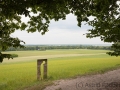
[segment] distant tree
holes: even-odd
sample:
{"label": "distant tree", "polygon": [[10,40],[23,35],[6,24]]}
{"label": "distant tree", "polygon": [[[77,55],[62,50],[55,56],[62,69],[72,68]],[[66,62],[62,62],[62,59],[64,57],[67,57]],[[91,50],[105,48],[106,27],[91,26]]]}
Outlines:
{"label": "distant tree", "polygon": [[37,45],[36,48],[36,50],[39,50],[40,49]]}
{"label": "distant tree", "polygon": [[[88,38],[98,37],[99,36],[103,42],[113,42],[112,49],[113,47],[114,52],[109,52],[108,54],[112,55],[116,55],[116,56],[120,55],[120,9],[119,4],[118,4],[120,0],[0,0],[0,47],[1,51],[5,51],[8,47],[16,47],[14,48],[21,47],[19,48],[25,47],[20,42],[25,43],[24,41],[17,39],[19,38],[14,38],[9,35],[14,32],[16,31],[14,30],[26,30],[29,32],[35,32],[37,31],[42,33],[40,34],[46,34],[44,33],[48,31],[50,20],[55,19],[53,20],[57,21],[60,19],[66,19],[66,15],[70,13],[72,13],[77,16],[78,26],[81,26],[81,22],[85,21],[86,22],[93,27],[93,28],[88,31],[90,32],[86,34]],[[30,20],[26,23],[25,23],[21,21],[21,16],[19,15],[23,15],[30,18]],[[0,54],[0,62],[2,62],[4,57],[10,57],[10,55],[8,55],[6,56],[1,53]],[[89,20],[89,17],[92,16],[95,18],[93,20]]]}

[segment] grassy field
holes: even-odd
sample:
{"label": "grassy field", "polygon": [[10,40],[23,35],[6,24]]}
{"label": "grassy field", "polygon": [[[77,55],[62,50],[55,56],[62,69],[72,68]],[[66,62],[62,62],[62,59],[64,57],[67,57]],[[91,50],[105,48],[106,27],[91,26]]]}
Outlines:
{"label": "grassy field", "polygon": [[[78,49],[74,50],[70,49],[71,50],[56,50],[38,51],[24,51],[6,52],[3,53],[10,53],[14,54],[15,53],[19,55],[19,57],[12,60],[9,60],[5,59],[0,65],[0,90],[22,90],[26,89],[31,90],[42,90],[42,88],[49,84],[54,80],[64,79],[71,78],[78,76],[89,74],[102,73],[109,70],[115,69],[120,67],[120,57],[112,57],[105,54],[108,51],[102,50],[88,50]],[[48,60],[48,79],[40,81],[37,81],[36,76],[36,70],[37,66],[36,64],[36,60],[42,58],[47,58]]]}

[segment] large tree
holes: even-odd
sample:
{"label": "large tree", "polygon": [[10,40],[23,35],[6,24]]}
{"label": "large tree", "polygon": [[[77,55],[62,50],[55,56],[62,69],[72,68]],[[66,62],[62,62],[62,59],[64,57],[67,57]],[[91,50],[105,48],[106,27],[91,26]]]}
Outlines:
{"label": "large tree", "polygon": [[[108,54],[117,56],[120,55],[120,13],[119,0],[0,0],[0,49],[1,51],[5,51],[8,47],[24,47],[21,43],[21,42],[25,43],[17,38],[10,37],[11,33],[15,32],[15,30],[26,30],[29,32],[35,32],[37,31],[42,33],[40,34],[46,34],[44,33],[48,31],[50,20],[55,19],[53,20],[57,21],[60,19],[66,19],[66,15],[71,13],[77,16],[78,26],[81,26],[81,22],[85,21],[86,22],[91,26],[94,28],[90,29],[86,35],[88,38],[99,37],[100,37],[102,41],[107,42],[113,43],[112,47],[113,51],[114,52],[109,52]],[[2,62],[4,58],[12,58],[11,55],[7,54],[2,54],[0,51],[0,62]],[[22,20],[21,22],[21,15],[23,15],[30,18],[30,20],[26,23],[25,24]],[[95,18],[93,20],[89,20],[89,17],[92,16]]]}

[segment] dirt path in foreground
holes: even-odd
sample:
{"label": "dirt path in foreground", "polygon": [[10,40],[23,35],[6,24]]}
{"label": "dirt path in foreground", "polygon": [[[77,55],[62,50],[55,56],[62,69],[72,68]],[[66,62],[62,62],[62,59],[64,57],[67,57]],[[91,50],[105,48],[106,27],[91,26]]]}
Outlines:
{"label": "dirt path in foreground", "polygon": [[44,90],[120,90],[120,69],[116,70],[115,70],[107,72],[103,74],[92,75],[88,76],[84,76],[78,77],[75,79],[63,80],[59,80],[54,82],[54,85],[46,87]]}

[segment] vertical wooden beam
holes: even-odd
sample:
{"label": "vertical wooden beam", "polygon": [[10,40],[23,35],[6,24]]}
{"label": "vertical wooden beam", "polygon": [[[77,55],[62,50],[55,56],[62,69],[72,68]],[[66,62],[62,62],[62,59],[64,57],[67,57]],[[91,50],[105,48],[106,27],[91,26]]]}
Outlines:
{"label": "vertical wooden beam", "polygon": [[43,78],[46,79],[47,77],[47,59],[45,60],[44,69],[44,73]]}
{"label": "vertical wooden beam", "polygon": [[37,80],[40,80],[41,78],[41,67],[42,61],[41,60],[37,60]]}

